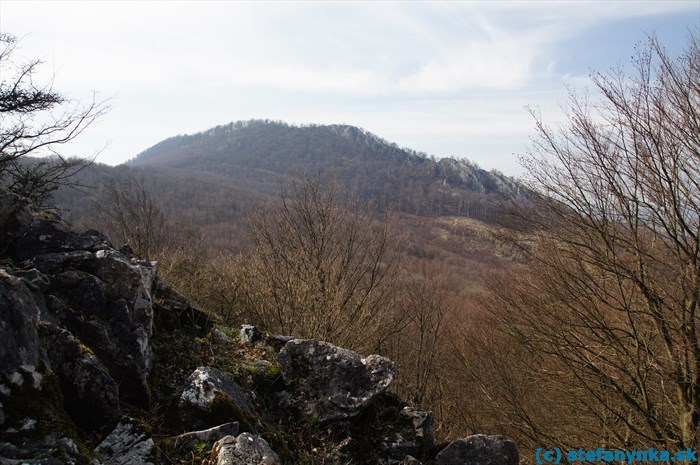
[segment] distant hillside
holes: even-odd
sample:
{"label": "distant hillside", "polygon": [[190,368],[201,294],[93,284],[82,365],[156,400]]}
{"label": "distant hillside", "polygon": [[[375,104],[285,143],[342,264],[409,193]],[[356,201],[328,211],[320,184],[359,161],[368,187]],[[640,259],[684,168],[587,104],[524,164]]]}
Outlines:
{"label": "distant hillside", "polygon": [[209,245],[212,250],[240,247],[249,248],[246,215],[269,199],[269,195],[238,188],[229,178],[210,173],[181,171],[147,166],[141,167],[122,165],[116,167],[95,163],[76,175],[77,181],[84,187],[79,190],[61,188],[55,193],[54,202],[66,220],[78,229],[101,229],[101,225],[96,222],[96,205],[105,202],[105,188],[111,184],[118,187],[141,186],[145,187],[165,214],[170,224],[179,227],[186,226],[205,234],[210,238]]}
{"label": "distant hillside", "polygon": [[380,208],[392,207],[400,211],[419,215],[440,216],[449,215],[466,216],[489,221],[502,202],[509,198],[526,199],[526,191],[513,179],[496,172],[487,172],[469,161],[446,158],[438,160],[425,154],[402,148],[362,129],[346,125],[328,125],[294,126],[278,122],[254,120],[220,126],[192,135],[180,135],[165,140],[144,151],[127,164],[137,167],[154,167],[184,173],[208,173],[231,180],[236,188],[272,195],[277,189],[277,179],[301,173],[318,173],[325,177],[332,176],[345,188],[356,192],[363,197],[375,201]]}
{"label": "distant hillside", "polygon": [[[198,134],[177,136],[164,140],[140,154],[128,163],[117,167],[95,164],[80,172],[77,181],[85,187],[81,192],[63,188],[56,193],[55,200],[67,220],[80,229],[98,228],[96,204],[105,202],[105,187],[112,184],[119,186],[144,186],[156,200],[172,226],[195,231],[207,237],[207,247],[214,253],[218,250],[251,250],[247,215],[275,196],[283,179],[303,173],[319,173],[326,179],[333,176],[343,189],[375,203],[380,210],[388,208],[405,215],[427,218],[465,217],[494,224],[509,198],[527,199],[527,191],[514,180],[495,172],[488,172],[465,160],[439,159],[399,147],[361,129],[342,125],[297,127],[275,122],[249,121],[220,126]],[[414,251],[416,256],[435,255],[431,252]],[[430,248],[430,244],[420,244],[420,248]],[[423,232],[414,231],[416,235],[424,236]]]}

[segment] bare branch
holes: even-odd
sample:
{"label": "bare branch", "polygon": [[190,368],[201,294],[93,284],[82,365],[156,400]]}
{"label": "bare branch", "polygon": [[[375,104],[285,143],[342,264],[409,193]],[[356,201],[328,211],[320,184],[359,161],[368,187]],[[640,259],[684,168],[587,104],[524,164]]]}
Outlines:
{"label": "bare branch", "polygon": [[[674,61],[654,38],[638,50],[632,74],[620,70],[592,77],[603,98],[598,103],[572,93],[565,125],[549,128],[534,114],[538,136],[524,161],[531,177],[531,187],[539,193],[530,209],[521,213],[520,220],[527,225],[519,247],[529,252],[529,263],[521,270],[506,277],[493,277],[486,305],[491,310],[491,325],[502,329],[490,336],[527,354],[527,373],[523,377],[499,374],[503,384],[496,389],[483,387],[503,402],[505,413],[519,419],[519,429],[536,443],[558,443],[567,448],[594,441],[623,448],[657,446],[671,449],[698,448],[700,426],[700,328],[697,315],[700,291],[700,57],[697,34],[692,36],[686,53]],[[567,412],[581,412],[576,424],[566,425],[539,411],[530,394],[538,391],[534,385],[526,392],[512,380],[527,376],[546,380],[549,392],[558,392],[557,403]],[[465,357],[465,363],[473,363],[474,358]],[[478,357],[492,357],[483,351]]]}
{"label": "bare branch", "polygon": [[[94,93],[91,103],[84,105],[67,99],[52,88],[52,81],[40,87],[35,83],[33,77],[41,63],[38,59],[24,64],[12,63],[11,56],[17,44],[17,40],[12,35],[2,34],[0,38],[0,111],[0,184],[43,205],[50,199],[52,192],[62,185],[69,184],[69,177],[91,163],[88,159],[81,162],[58,155],[56,148],[75,139],[88,127],[108,111],[107,101],[98,101]],[[54,155],[50,161],[29,162],[25,160],[28,155]]]}

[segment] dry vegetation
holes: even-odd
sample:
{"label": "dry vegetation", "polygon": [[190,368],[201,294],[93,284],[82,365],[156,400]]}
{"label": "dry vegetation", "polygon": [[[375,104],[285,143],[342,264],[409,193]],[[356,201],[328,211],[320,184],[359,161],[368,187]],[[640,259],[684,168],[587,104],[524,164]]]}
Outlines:
{"label": "dry vegetation", "polygon": [[[508,269],[516,254],[492,233],[498,228],[473,219],[448,217],[432,218],[404,214],[380,213],[372,205],[353,196],[342,197],[333,183],[312,175],[282,185],[278,198],[249,215],[251,226],[241,243],[250,241],[256,246],[244,253],[240,243],[230,243],[222,250],[212,247],[204,237],[212,232],[195,233],[178,226],[162,231],[162,217],[157,213],[159,201],[142,186],[130,186],[116,191],[110,187],[100,209],[102,217],[98,224],[116,244],[131,243],[136,255],[158,258],[160,275],[212,315],[230,325],[252,323],[269,332],[322,339],[366,353],[381,353],[396,361],[399,368],[398,389],[404,398],[434,411],[438,421],[438,434],[444,438],[472,433],[456,410],[463,402],[464,388],[455,384],[454,368],[458,356],[455,330],[467,322],[478,305],[476,298],[484,288],[483,279],[490,271]],[[155,232],[155,234],[131,237],[139,232]]]}
{"label": "dry vegetation", "polygon": [[[697,316],[700,293],[700,48],[694,35],[684,56],[673,61],[654,39],[639,50],[633,76],[621,73],[593,78],[604,99],[594,103],[572,95],[569,122],[553,129],[536,119],[539,138],[525,162],[532,178],[532,201],[507,215],[491,201],[477,202],[489,224],[474,219],[439,215],[462,211],[472,201],[442,201],[439,189],[396,191],[392,179],[376,185],[411,199],[394,214],[384,196],[377,206],[340,193],[329,178],[302,177],[285,184],[271,203],[242,189],[198,192],[196,178],[180,179],[181,195],[205,196],[209,209],[178,210],[167,192],[172,173],[133,171],[143,178],[135,188],[103,188],[100,224],[115,243],[130,242],[137,255],[159,259],[161,275],[213,316],[231,325],[251,322],[270,332],[320,338],[364,352],[378,352],[395,360],[399,368],[398,389],[405,398],[436,413],[438,436],[443,439],[475,433],[501,433],[516,440],[524,463],[530,463],[538,446],[697,449],[700,421],[700,327]],[[227,181],[215,176],[206,178],[215,183]],[[87,208],[81,221],[90,225]],[[430,206],[420,203],[429,192]]]}
{"label": "dry vegetation", "polygon": [[598,75],[593,81],[605,98],[598,104],[573,95],[567,125],[552,129],[538,121],[539,140],[525,161],[538,191],[531,208],[518,213],[518,223],[529,231],[527,239],[512,237],[528,258],[524,265],[490,278],[481,319],[464,333],[475,343],[463,344],[461,367],[478,398],[468,414],[476,426],[488,418],[494,428],[520,440],[521,447],[531,450],[544,444],[573,448],[587,444],[612,448],[681,450],[698,448],[700,423],[700,327],[697,313],[700,299],[700,45],[695,35],[682,58],[672,60],[654,39],[640,49],[631,74]]}

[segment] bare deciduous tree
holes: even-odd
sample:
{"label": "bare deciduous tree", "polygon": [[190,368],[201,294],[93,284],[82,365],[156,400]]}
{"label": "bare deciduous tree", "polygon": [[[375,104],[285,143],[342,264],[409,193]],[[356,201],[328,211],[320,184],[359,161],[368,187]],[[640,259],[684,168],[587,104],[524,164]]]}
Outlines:
{"label": "bare deciduous tree", "polygon": [[394,317],[391,323],[392,330],[382,352],[396,363],[398,369],[397,388],[402,397],[414,405],[428,408],[433,411],[440,427],[445,415],[444,406],[446,395],[445,379],[450,376],[452,367],[449,361],[449,336],[448,327],[456,312],[457,307],[461,300],[455,292],[456,283],[443,268],[427,260],[411,260],[402,264],[396,295],[393,305]]}
{"label": "bare deciduous tree", "polygon": [[63,186],[78,190],[87,189],[87,186],[81,184],[74,176],[81,171],[91,165],[92,161],[76,157],[66,158],[54,153],[54,156],[28,159],[24,158],[10,161],[7,165],[5,178],[0,177],[8,189],[13,192],[31,199],[38,208],[47,207],[50,203],[54,192]]}
{"label": "bare deciduous tree", "polygon": [[122,186],[113,183],[106,186],[103,193],[103,197],[96,205],[99,227],[114,241],[119,245],[128,244],[133,250],[135,255],[143,259],[155,259],[167,248],[171,237],[171,231],[167,226],[165,216],[160,206],[145,186],[136,183]]}
{"label": "bare deciduous tree", "polygon": [[277,203],[252,216],[253,239],[257,248],[250,267],[252,302],[257,319],[266,329],[279,333],[326,340],[352,348],[374,349],[384,307],[387,303],[392,273],[394,237],[389,219],[385,216],[377,219],[372,208],[352,197],[343,201],[333,181],[324,186],[318,176],[292,180],[288,186],[282,188]]}
{"label": "bare deciduous tree", "polygon": [[531,177],[533,190],[539,193],[531,209],[520,218],[530,226],[525,247],[531,260],[523,273],[493,280],[489,304],[498,324],[508,332],[504,343],[516,345],[527,357],[537,378],[546,381],[564,411],[570,412],[570,428],[556,430],[546,425],[546,415],[527,401],[521,387],[514,382],[503,396],[504,414],[513,416],[537,440],[577,447],[584,441],[621,447],[698,448],[700,426],[700,322],[698,315],[700,293],[700,45],[694,33],[684,54],[674,61],[654,37],[637,54],[632,75],[621,71],[592,78],[602,100],[594,103],[573,94],[566,126],[550,128],[537,118],[538,140],[524,160]]}
{"label": "bare deciduous tree", "polygon": [[[3,32],[0,36],[0,140],[0,182],[8,188],[28,197],[40,205],[46,203],[52,192],[62,185],[71,186],[70,176],[90,164],[90,160],[62,157],[54,148],[72,141],[108,110],[105,103],[94,100],[86,106],[70,100],[54,90],[51,82],[39,86],[35,81],[35,75],[42,61],[33,60],[23,64],[16,64],[11,59],[17,45],[17,38]],[[52,155],[51,160],[27,161],[27,155]]]}
{"label": "bare deciduous tree", "polygon": [[184,238],[177,241],[179,246],[169,249],[159,263],[159,273],[163,279],[185,295],[210,315],[216,315],[221,322],[231,327],[250,321],[241,316],[245,313],[246,277],[247,261],[245,256],[226,253],[221,253],[211,258],[207,257],[207,247],[202,240],[193,241]]}

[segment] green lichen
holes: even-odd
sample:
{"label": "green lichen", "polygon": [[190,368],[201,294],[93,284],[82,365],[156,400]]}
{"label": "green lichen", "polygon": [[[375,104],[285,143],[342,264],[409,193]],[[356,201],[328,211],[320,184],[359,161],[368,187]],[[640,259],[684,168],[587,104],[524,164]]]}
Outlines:
{"label": "green lichen", "polygon": [[83,342],[76,338],[76,340],[79,346],[81,351],[81,355],[89,354],[90,355],[96,358],[98,358],[97,357],[93,350],[88,346],[83,343]]}
{"label": "green lichen", "polygon": [[235,330],[228,326],[220,325],[222,326],[217,326],[221,332],[222,331],[228,337],[233,339],[238,337]]}
{"label": "green lichen", "polygon": [[214,396],[209,408],[209,415],[216,424],[221,424],[233,421],[238,421],[241,432],[257,433],[256,422],[256,418],[248,411],[242,408],[237,404],[227,395],[221,391],[217,391]]}
{"label": "green lichen", "polygon": [[266,376],[270,378],[276,378],[280,376],[281,374],[281,368],[279,364],[277,363],[273,363],[267,367]]}
{"label": "green lichen", "polygon": [[59,221],[59,218],[56,213],[50,211],[44,210],[36,210],[32,212],[32,216],[36,218],[47,220],[52,222],[57,221]]}
{"label": "green lichen", "polygon": [[212,401],[209,409],[209,413],[214,423],[221,424],[228,422],[235,421],[239,423],[240,432],[247,432],[260,435],[282,459],[286,464],[295,455],[289,446],[290,442],[289,436],[278,430],[273,430],[265,426],[256,416],[246,409],[242,408],[232,400],[225,393],[217,392]]}

